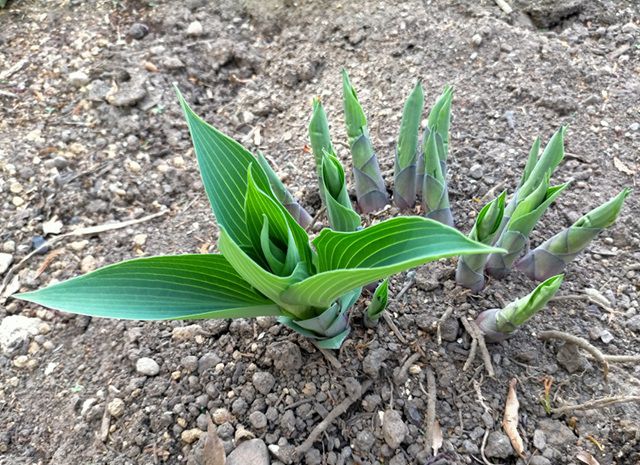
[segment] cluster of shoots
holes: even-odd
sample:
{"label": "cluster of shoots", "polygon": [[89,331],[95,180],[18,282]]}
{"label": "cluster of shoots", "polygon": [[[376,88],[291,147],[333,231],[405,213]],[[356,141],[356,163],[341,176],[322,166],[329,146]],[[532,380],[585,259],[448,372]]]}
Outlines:
{"label": "cluster of shoots", "polygon": [[319,99],[315,99],[308,132],[321,196],[329,226],[313,238],[306,233],[314,220],[283,184],[264,154],[254,154],[201,119],[177,92],[189,127],[204,186],[219,227],[218,254],[163,256],[129,260],[35,291],[21,294],[17,297],[63,311],[95,316],[146,320],[172,319],[276,317],[280,323],[309,338],[320,348],[339,348],[350,331],[350,312],[365,287],[379,283],[362,318],[367,327],[376,325],[388,303],[389,276],[446,257],[458,256],[457,283],[477,291],[485,285],[485,273],[501,278],[514,266],[543,283],[533,292],[502,309],[489,310],[480,315],[477,323],[492,341],[508,335],[539,311],[559,288],[563,278],[559,273],[601,230],[613,224],[629,191],[625,190],[523,257],[534,224],[568,184],[550,185],[550,177],[564,156],[564,129],[558,130],[540,156],[540,140],[535,141],[518,188],[508,201],[506,191],[482,208],[468,237],[454,229],[446,179],[453,88],[447,86],[430,111],[420,140],[420,131],[425,101],[421,81],[416,84],[405,103],[396,147],[393,201],[401,211],[413,210],[420,197],[424,216],[398,216],[364,228],[360,215],[382,210],[390,201],[371,140],[366,117],[347,72],[343,71],[344,120],[351,154],[357,209],[349,197],[347,177],[331,139],[327,115]]}

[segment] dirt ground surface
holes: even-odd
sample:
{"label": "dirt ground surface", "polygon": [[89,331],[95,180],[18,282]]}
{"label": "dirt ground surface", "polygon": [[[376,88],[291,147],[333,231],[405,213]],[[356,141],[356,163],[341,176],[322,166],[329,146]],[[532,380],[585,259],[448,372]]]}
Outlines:
{"label": "dirt ground surface", "polygon": [[[0,316],[6,333],[9,320],[29,327],[4,339],[0,354],[0,464],[203,464],[204,431],[210,413],[232,464],[523,464],[537,465],[590,463],[632,465],[640,463],[640,409],[637,402],[547,415],[543,403],[545,382],[553,409],[605,397],[640,395],[640,367],[614,362],[605,381],[601,365],[583,350],[535,337],[543,329],[558,329],[585,338],[608,355],[640,354],[640,195],[630,196],[619,220],[570,265],[560,295],[573,296],[553,303],[507,342],[489,346],[496,377],[489,377],[479,357],[463,372],[472,342],[459,321],[528,293],[535,284],[516,272],[475,295],[454,285],[454,260],[442,261],[391,279],[391,295],[412,284],[400,299],[392,298],[390,310],[400,336],[383,322],[373,331],[360,322],[364,300],[352,311],[353,332],[338,353],[339,369],[310,343],[270,319],[186,322],[113,321],[68,315],[4,297],[19,290],[31,290],[129,257],[216,251],[217,231],[200,181],[191,143],[171,85],[177,84],[198,113],[255,152],[258,148],[279,165],[279,174],[312,214],[320,208],[312,158],[305,150],[312,95],[322,96],[342,160],[349,164],[341,106],[340,68],[347,67],[368,115],[374,144],[389,182],[403,100],[419,77],[431,104],[447,82],[455,86],[449,169],[450,192],[457,228],[468,231],[480,206],[498,192],[516,187],[531,142],[538,134],[546,141],[560,125],[569,125],[566,156],[553,181],[573,184],[546,213],[531,238],[536,245],[624,187],[635,187],[640,163],[640,4],[633,0],[517,0],[509,16],[490,0],[369,1],[341,2],[301,0],[141,1],[13,0],[0,13],[0,276],[5,282]],[[525,445],[524,458],[518,458],[501,426],[509,382],[518,379],[519,429]],[[370,382],[370,387],[297,459],[290,453],[335,406]],[[160,212],[160,216],[118,229],[65,238],[20,264],[43,240],[78,228],[138,219]],[[435,457],[426,437],[438,429],[427,421],[429,399],[435,399],[435,415],[441,434]],[[439,318],[451,308],[452,314],[437,328]],[[376,218],[396,215],[392,208]]]}

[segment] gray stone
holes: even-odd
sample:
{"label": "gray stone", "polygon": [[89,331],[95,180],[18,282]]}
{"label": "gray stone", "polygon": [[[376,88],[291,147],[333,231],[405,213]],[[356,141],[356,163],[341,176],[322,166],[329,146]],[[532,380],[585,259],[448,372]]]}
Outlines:
{"label": "gray stone", "polygon": [[457,318],[447,318],[441,326],[441,336],[444,341],[453,342],[457,340],[457,336],[459,331],[459,322]]}
{"label": "gray stone", "polygon": [[379,348],[370,351],[364,359],[362,367],[364,372],[370,376],[374,378],[378,378],[380,369],[384,366],[384,361],[389,357],[389,352],[383,348]]}
{"label": "gray stone", "polygon": [[198,362],[198,371],[201,375],[212,369],[221,362],[220,357],[215,353],[210,352],[206,354],[201,357]]}
{"label": "gray stone", "polygon": [[98,79],[93,81],[92,80],[87,97],[90,101],[99,102],[105,100],[112,88],[111,84],[102,80]]}
{"label": "gray stone", "polygon": [[178,57],[172,56],[168,56],[170,57],[165,57],[161,60],[160,65],[169,70],[175,70],[179,69],[184,68],[184,64]]}
{"label": "gray stone", "polygon": [[128,31],[128,36],[134,39],[139,40],[145,37],[149,31],[148,26],[142,23],[135,23],[131,25]]}
{"label": "gray stone", "polygon": [[547,458],[543,456],[537,455],[536,455],[532,457],[531,458],[528,463],[530,465],[551,465],[552,462]]}
{"label": "gray stone", "polygon": [[382,428],[382,430],[385,441],[390,448],[394,449],[398,448],[405,438],[408,432],[408,428],[403,421],[400,413],[395,410],[387,410],[384,414]]}
{"label": "gray stone", "polygon": [[73,71],[68,76],[68,81],[72,86],[77,87],[82,87],[86,85],[90,82],[89,77],[85,72],[81,71]]}
{"label": "gray stone", "polygon": [[565,424],[563,422],[551,419],[543,419],[538,422],[538,429],[544,432],[548,445],[558,447],[573,443],[576,441],[576,437],[572,430]]}
{"label": "gray stone", "polygon": [[481,179],[483,176],[483,169],[482,165],[478,164],[473,164],[469,170],[469,176],[473,178],[474,179]]}
{"label": "gray stone", "polygon": [[114,92],[109,92],[106,97],[107,102],[112,105],[118,107],[128,107],[133,106],[146,97],[147,93],[142,79],[136,79],[120,83]]}
{"label": "gray stone", "polygon": [[628,319],[626,323],[626,327],[630,330],[636,332],[640,332],[640,314],[632,317]]}
{"label": "gray stone", "polygon": [[38,335],[40,326],[44,322],[37,318],[31,318],[20,315],[11,315],[2,319],[0,323],[0,348],[4,354],[10,354],[15,351],[28,344],[30,337]]}
{"label": "gray stone", "polygon": [[514,450],[508,437],[500,431],[492,431],[488,437],[485,452],[486,456],[490,458],[499,458],[506,459],[514,454]]}
{"label": "gray stone", "polygon": [[255,411],[249,415],[249,420],[253,428],[257,430],[261,430],[267,427],[267,419],[265,414],[259,411]]}
{"label": "gray stone", "polygon": [[371,432],[367,430],[363,430],[358,433],[354,442],[354,446],[359,450],[364,452],[368,452],[375,442],[375,437]]}
{"label": "gray stone", "polygon": [[546,445],[546,438],[545,433],[541,430],[537,429],[534,431],[533,438],[533,444],[538,450],[542,451],[545,449]]}
{"label": "gray stone", "polygon": [[479,453],[479,449],[477,445],[472,441],[467,439],[463,441],[462,446],[462,450],[465,454],[472,455],[476,455]]}
{"label": "gray stone", "polygon": [[271,373],[267,372],[255,372],[252,378],[252,383],[256,390],[261,394],[266,395],[270,393],[273,388],[275,384],[275,378]]}
{"label": "gray stone", "polygon": [[136,371],[141,374],[148,376],[155,376],[160,372],[160,368],[157,362],[151,358],[147,357],[139,358],[136,364]]}
{"label": "gray stone", "polygon": [[0,253],[0,275],[2,275],[6,272],[13,261],[13,257],[11,254],[7,253]]}
{"label": "gray stone", "polygon": [[266,356],[273,361],[273,364],[276,369],[281,371],[296,372],[302,367],[302,356],[299,346],[290,341],[281,341],[270,344],[266,349]]}
{"label": "gray stone", "polygon": [[573,344],[566,343],[558,350],[557,357],[558,363],[566,369],[569,373],[573,373],[586,370],[592,366],[588,361],[585,356],[580,353],[578,347]]}

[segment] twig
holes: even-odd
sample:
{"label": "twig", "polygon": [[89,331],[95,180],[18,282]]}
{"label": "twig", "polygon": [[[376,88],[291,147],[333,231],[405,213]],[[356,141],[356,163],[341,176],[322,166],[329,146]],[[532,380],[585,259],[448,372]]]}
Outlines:
{"label": "twig", "polygon": [[6,272],[4,279],[0,288],[0,295],[3,293],[9,281],[15,272],[19,270],[23,265],[35,255],[44,250],[51,247],[58,242],[68,237],[74,237],[86,235],[93,235],[112,230],[121,229],[153,219],[164,215],[170,211],[167,209],[138,219],[115,223],[106,224],[76,229],[67,233],[56,236],[46,241],[37,248],[29,253],[19,262]]}
{"label": "twig", "polygon": [[513,11],[512,7],[504,0],[495,0],[495,2],[502,10],[502,11],[508,15],[512,13]]}
{"label": "twig", "polygon": [[484,398],[481,389],[481,380],[480,382],[474,379],[473,382],[473,386],[477,396],[478,400],[484,411],[488,413],[492,413],[492,411],[490,407],[488,407],[484,401]]}
{"label": "twig", "polygon": [[426,432],[425,436],[426,448],[431,452],[433,451],[434,435],[434,426],[436,419],[436,382],[433,370],[429,367],[426,368],[427,388],[427,402],[426,425]]}
{"label": "twig", "polygon": [[586,301],[594,304],[600,307],[609,313],[622,314],[622,312],[617,311],[610,307],[600,300],[596,299],[591,296],[587,294],[570,294],[566,295],[554,296],[549,302],[559,301],[572,300],[577,300]]}
{"label": "twig", "polygon": [[324,213],[325,209],[325,208],[323,205],[317,212],[314,216],[312,220],[305,230],[308,232],[315,224],[323,213]]}
{"label": "twig", "polygon": [[339,370],[342,368],[341,364],[331,351],[326,349],[319,349],[320,351],[335,369]]}
{"label": "twig", "polygon": [[405,282],[402,288],[394,298],[394,300],[395,300],[399,301],[403,296],[413,285],[416,281],[415,276],[416,278],[416,273],[414,270],[410,270],[412,271],[407,272]]}
{"label": "twig", "polygon": [[463,367],[463,371],[467,371],[471,366],[476,357],[478,343],[476,339],[472,337],[471,345],[467,360],[466,361],[464,366]]}
{"label": "twig", "polygon": [[421,354],[415,353],[408,357],[407,359],[402,365],[394,377],[394,380],[397,385],[403,385],[407,381],[408,377],[407,373],[410,366],[419,358],[420,358]]}
{"label": "twig", "polygon": [[387,324],[398,339],[402,344],[407,344],[407,340],[404,338],[395,324],[392,319],[388,312],[382,312],[382,316]]}
{"label": "twig", "polygon": [[463,317],[461,321],[466,330],[474,340],[476,340],[488,375],[491,377],[495,377],[495,372],[493,368],[490,355],[488,350],[486,344],[483,334],[474,321],[468,320],[467,318]]}
{"label": "twig", "polygon": [[372,384],[372,381],[368,380],[361,384],[361,389],[345,399],[333,408],[331,412],[315,427],[304,442],[295,449],[295,455],[299,457],[309,450],[317,439],[331,424],[331,423],[348,410],[351,405],[361,398],[364,393],[369,389]]}
{"label": "twig", "polygon": [[485,449],[487,441],[489,435],[489,431],[488,428],[485,432],[482,442],[480,451],[483,462],[487,465],[496,465],[494,464],[488,460],[485,454]]}
{"label": "twig", "polygon": [[8,97],[13,98],[19,98],[19,95],[16,94],[11,92],[2,90],[0,88],[0,96]]}
{"label": "twig", "polygon": [[562,413],[568,411],[587,410],[591,409],[608,407],[619,404],[633,402],[640,402],[640,396],[611,396],[613,397],[608,397],[596,399],[580,404],[574,405],[565,405],[561,407],[551,409],[551,413]]}
{"label": "twig", "polygon": [[604,354],[597,348],[584,339],[580,337],[559,331],[553,330],[539,332],[538,338],[543,340],[554,339],[559,339],[571,344],[573,344],[583,349],[588,352],[599,362],[600,362],[603,368],[603,375],[606,382],[609,370],[609,364]]}
{"label": "twig", "polygon": [[441,327],[444,323],[451,315],[453,312],[453,307],[448,307],[447,309],[437,322],[436,329],[437,340],[437,344],[440,346],[442,343],[441,331]]}

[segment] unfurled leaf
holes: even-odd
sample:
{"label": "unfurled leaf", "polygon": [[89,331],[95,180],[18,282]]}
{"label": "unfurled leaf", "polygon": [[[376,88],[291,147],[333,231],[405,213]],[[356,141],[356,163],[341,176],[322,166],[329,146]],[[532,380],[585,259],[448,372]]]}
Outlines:
{"label": "unfurled leaf", "polygon": [[206,254],[142,258],[111,265],[79,277],[35,291],[17,295],[18,298],[59,310],[92,316],[141,320],[207,318],[254,317],[282,314],[277,306],[254,290],[234,269],[222,255]]}
{"label": "unfurled leaf", "polygon": [[513,378],[510,383],[503,417],[502,426],[505,432],[509,438],[515,451],[519,456],[524,458],[524,443],[518,431],[519,416],[519,402],[517,398],[516,389],[517,380]]}
{"label": "unfurled leaf", "polygon": [[255,243],[248,234],[248,230],[245,220],[244,206],[247,189],[247,174],[250,165],[254,165],[253,175],[256,185],[263,191],[272,195],[268,178],[259,166],[255,157],[237,142],[207,123],[194,113],[178,90],[177,92],[182,108],[189,127],[204,186],[218,224],[226,229],[231,238],[239,245],[249,251],[252,256],[259,256],[259,250],[255,249]]}
{"label": "unfurled leaf", "polygon": [[365,229],[351,233],[337,232],[325,228],[313,242],[318,255],[318,274],[292,285],[282,296],[285,302],[309,305],[325,309],[338,297],[346,292],[402,271],[442,258],[463,254],[489,253],[497,250],[470,240],[456,230],[437,222],[419,217],[400,217],[390,219]]}

